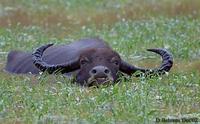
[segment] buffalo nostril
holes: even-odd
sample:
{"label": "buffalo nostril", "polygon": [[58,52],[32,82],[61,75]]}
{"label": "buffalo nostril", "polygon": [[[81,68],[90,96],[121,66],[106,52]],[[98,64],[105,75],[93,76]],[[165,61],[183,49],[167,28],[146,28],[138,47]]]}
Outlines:
{"label": "buffalo nostril", "polygon": [[93,74],[96,74],[97,73],[96,69],[94,69],[90,72]]}
{"label": "buffalo nostril", "polygon": [[104,72],[106,74],[110,73],[109,69],[105,69]]}

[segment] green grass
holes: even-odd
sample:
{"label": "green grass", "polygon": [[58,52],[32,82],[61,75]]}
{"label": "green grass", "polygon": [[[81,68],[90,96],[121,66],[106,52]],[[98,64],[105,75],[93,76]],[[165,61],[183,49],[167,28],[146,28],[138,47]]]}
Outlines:
{"label": "green grass", "polygon": [[[0,8],[7,7],[14,8],[21,7],[20,12],[16,10],[9,11],[10,15],[0,16],[0,56],[0,123],[134,123],[155,123],[155,118],[199,118],[200,122],[200,78],[199,74],[200,70],[200,18],[197,0],[190,1],[186,0],[179,2],[176,0],[171,1],[162,0],[156,2],[152,0],[134,1],[126,0],[108,1],[99,1],[95,2],[90,0],[82,1],[75,1],[71,0],[67,2],[63,0],[57,2],[44,0],[35,2],[31,0],[21,0],[13,2],[9,0],[1,3]],[[158,55],[144,51],[148,48],[166,48],[171,51],[174,57],[174,66],[169,74],[161,77],[157,77],[149,79],[129,77],[121,77],[120,83],[113,86],[96,88],[86,88],[78,86],[60,75],[56,76],[42,75],[37,76],[9,74],[3,71],[6,61],[6,56],[9,51],[14,49],[28,51],[33,51],[39,46],[49,43],[62,44],[66,44],[85,37],[100,37],[110,44],[114,50],[118,51],[122,58],[135,65],[146,67],[152,67],[159,66],[160,61]],[[80,20],[81,24],[76,24],[73,19],[66,23],[64,17],[59,20],[62,14],[75,15],[75,20]],[[49,17],[48,12],[52,12],[54,18],[44,21],[44,17]],[[7,23],[7,19],[13,19],[12,13],[20,17]],[[118,12],[123,15],[118,19],[112,16]],[[138,10],[134,17],[127,12],[133,12],[133,10]],[[136,6],[140,4],[143,7],[150,7],[141,10]],[[151,7],[157,6],[160,11],[154,11]],[[84,20],[91,15],[91,21],[85,22]],[[126,7],[133,4],[136,8],[128,8]],[[65,9],[59,16],[62,7]],[[120,9],[115,8],[119,3]],[[86,17],[81,19],[83,13]],[[70,3],[70,7],[65,8]],[[5,12],[0,9],[0,13]],[[34,17],[28,21],[29,17]],[[45,10],[44,6],[48,6]],[[97,14],[98,18],[94,16]],[[148,17],[141,17],[145,15]],[[170,10],[167,9],[174,8]]]}

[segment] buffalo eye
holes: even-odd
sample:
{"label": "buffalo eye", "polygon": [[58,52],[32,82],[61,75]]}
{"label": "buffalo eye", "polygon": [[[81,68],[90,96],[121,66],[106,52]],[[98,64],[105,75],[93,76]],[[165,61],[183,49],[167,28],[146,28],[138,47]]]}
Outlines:
{"label": "buffalo eye", "polygon": [[89,62],[88,58],[84,57],[80,59],[80,64],[83,65],[87,64]]}
{"label": "buffalo eye", "polygon": [[114,61],[113,64],[118,65],[119,65],[119,62],[118,61]]}
{"label": "buffalo eye", "polygon": [[119,60],[115,57],[114,56],[111,60],[111,64],[112,63],[117,66],[119,65]]}

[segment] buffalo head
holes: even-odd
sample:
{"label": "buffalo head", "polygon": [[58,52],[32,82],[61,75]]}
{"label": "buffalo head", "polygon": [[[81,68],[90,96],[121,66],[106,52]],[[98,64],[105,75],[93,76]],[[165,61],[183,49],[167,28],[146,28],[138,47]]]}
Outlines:
{"label": "buffalo head", "polygon": [[49,64],[43,61],[42,58],[43,52],[49,47],[53,45],[54,44],[48,44],[37,49],[35,53],[33,53],[33,62],[35,66],[39,69],[44,72],[45,71],[49,73],[49,74],[56,73],[60,73],[62,74],[72,72],[78,70],[77,74],[76,75],[76,82],[82,85],[92,86],[93,85],[106,84],[115,82],[118,78],[118,73],[119,71],[129,75],[131,75],[137,71],[143,72],[145,74],[155,74],[155,73],[160,75],[165,73],[169,71],[173,64],[173,60],[172,56],[169,52],[164,49],[148,49],[148,51],[151,51],[156,53],[162,56],[162,63],[160,67],[153,69],[147,69],[134,66],[130,64],[129,64],[121,59],[118,53],[109,48],[102,48],[88,49],[81,51],[81,54],[75,59],[68,62],[62,64],[52,65]]}

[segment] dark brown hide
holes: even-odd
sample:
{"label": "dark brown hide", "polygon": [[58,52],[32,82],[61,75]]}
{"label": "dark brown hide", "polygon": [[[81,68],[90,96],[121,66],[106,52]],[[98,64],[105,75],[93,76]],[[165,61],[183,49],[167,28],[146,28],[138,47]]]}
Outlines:
{"label": "dark brown hide", "polygon": [[[117,73],[119,70],[119,63],[117,66],[115,62],[116,61],[120,62],[121,61],[120,57],[117,53],[113,51],[109,48],[100,48],[96,49],[89,49],[82,52],[80,58],[81,59],[86,62],[82,63],[84,64],[80,64],[80,70],[77,75],[76,78],[77,82],[81,82],[81,84],[87,82],[86,85],[88,82],[93,83],[87,80],[91,77],[90,71],[95,67],[100,66],[107,67],[109,72],[109,77],[110,77],[112,81],[114,81],[118,78]],[[102,75],[97,75],[93,77],[95,78],[100,78],[105,76],[103,73]],[[86,60],[86,61],[84,60],[85,58]],[[83,82],[84,81],[86,82]]]}
{"label": "dark brown hide", "polygon": [[48,72],[49,74],[56,73],[69,74],[74,73],[76,76],[76,80],[79,84],[83,85],[85,84],[90,85],[94,85],[93,83],[101,84],[105,84],[108,82],[115,82],[118,77],[118,72],[120,71],[129,75],[131,75],[137,71],[141,71],[145,74],[163,74],[169,71],[173,64],[173,59],[171,54],[167,51],[163,49],[148,49],[148,50],[156,53],[161,55],[163,60],[161,66],[158,68],[152,69],[147,69],[136,67],[122,60],[117,52],[113,51],[104,41],[100,39],[95,38],[93,39],[85,39],[75,42],[68,45],[56,46],[52,46],[52,44],[46,45],[41,47],[37,49],[35,53],[31,57],[31,53],[27,53],[14,51],[9,53],[8,57],[8,61],[6,66],[6,70],[12,73],[28,73],[30,72],[34,74],[38,74],[39,70]]}
{"label": "dark brown hide", "polygon": [[[105,42],[100,39],[95,38],[93,39],[83,39],[79,41],[71,43],[72,44],[67,45],[53,46],[47,49],[43,54],[42,58],[46,63],[55,65],[71,61],[75,59],[79,56],[82,51],[82,50],[86,50],[92,48],[109,48],[109,47]],[[40,70],[36,68],[34,64],[33,63],[32,57],[32,53],[25,52],[19,51],[12,51],[8,54],[7,61],[7,62],[5,70],[11,73],[22,74],[30,73],[35,74],[39,74]]]}

